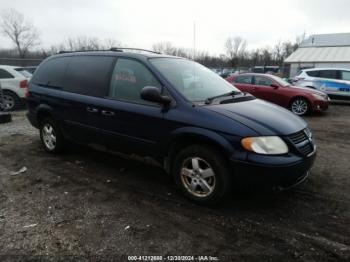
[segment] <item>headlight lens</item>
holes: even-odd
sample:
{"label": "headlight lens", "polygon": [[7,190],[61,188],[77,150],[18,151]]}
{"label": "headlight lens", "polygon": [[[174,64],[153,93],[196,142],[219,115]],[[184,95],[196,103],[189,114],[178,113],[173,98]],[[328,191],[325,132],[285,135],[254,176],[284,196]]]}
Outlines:
{"label": "headlight lens", "polygon": [[276,136],[272,136],[268,137],[250,137],[242,139],[241,142],[242,145],[246,150],[260,154],[272,155],[283,154],[288,153],[288,147],[286,144],[280,137]]}
{"label": "headlight lens", "polygon": [[327,95],[323,95],[315,93],[313,93],[312,96],[319,100],[323,100],[327,101],[328,100],[328,96]]}

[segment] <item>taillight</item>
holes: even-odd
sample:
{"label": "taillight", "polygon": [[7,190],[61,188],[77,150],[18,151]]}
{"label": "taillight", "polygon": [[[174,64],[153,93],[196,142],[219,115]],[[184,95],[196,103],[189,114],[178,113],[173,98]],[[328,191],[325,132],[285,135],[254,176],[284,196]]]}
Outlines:
{"label": "taillight", "polygon": [[28,88],[26,88],[25,91],[25,98],[28,98],[30,96]]}
{"label": "taillight", "polygon": [[28,88],[28,81],[27,80],[23,80],[21,81],[20,82],[20,86],[19,84],[20,88]]}

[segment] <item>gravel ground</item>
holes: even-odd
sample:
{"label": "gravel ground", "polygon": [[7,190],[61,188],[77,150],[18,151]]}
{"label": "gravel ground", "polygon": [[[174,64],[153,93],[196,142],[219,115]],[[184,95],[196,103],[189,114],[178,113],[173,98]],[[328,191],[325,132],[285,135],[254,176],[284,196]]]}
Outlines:
{"label": "gravel ground", "polygon": [[[170,178],[161,169],[82,147],[72,146],[66,154],[59,156],[50,155],[44,152],[40,144],[38,133],[26,120],[24,111],[14,113],[13,123],[0,125],[0,260],[5,261],[41,260],[62,261],[127,261],[127,255],[163,255],[163,262],[167,256],[188,255],[211,256],[223,261],[350,261],[350,105],[332,105],[327,113],[306,118],[316,137],[318,148],[318,156],[310,177],[305,183],[292,190],[277,194],[250,193],[246,192],[233,193],[230,201],[215,208],[206,208],[193,205],[183,198]],[[14,176],[11,172],[20,170],[24,165],[28,171]]]}

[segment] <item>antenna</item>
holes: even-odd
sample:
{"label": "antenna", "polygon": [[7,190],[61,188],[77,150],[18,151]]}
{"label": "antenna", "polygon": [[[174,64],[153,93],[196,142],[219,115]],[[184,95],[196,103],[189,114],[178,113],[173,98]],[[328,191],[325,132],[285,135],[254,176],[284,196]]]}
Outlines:
{"label": "antenna", "polygon": [[196,23],[194,19],[193,26],[193,61],[195,61],[196,49]]}

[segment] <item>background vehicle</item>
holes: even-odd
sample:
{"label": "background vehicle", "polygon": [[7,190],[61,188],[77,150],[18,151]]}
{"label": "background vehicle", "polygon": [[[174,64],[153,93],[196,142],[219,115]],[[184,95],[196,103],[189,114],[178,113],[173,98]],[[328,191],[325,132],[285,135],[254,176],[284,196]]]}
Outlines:
{"label": "background vehicle", "polygon": [[314,90],[292,86],[287,82],[276,76],[265,74],[241,74],[243,75],[233,76],[226,79],[226,80],[231,83],[243,92],[248,92],[256,97],[279,105],[289,109],[294,113],[298,115],[304,115],[310,112],[320,112],[328,109],[329,100],[327,95],[321,92]]}
{"label": "background vehicle", "polygon": [[293,80],[293,84],[300,86],[305,87],[316,89],[324,92],[334,99],[350,99],[350,69],[330,68],[319,68],[315,69],[306,69],[302,70],[295,76]]}
{"label": "background vehicle", "polygon": [[256,66],[251,69],[251,71],[254,73],[260,73],[264,74],[270,72],[275,74],[279,72],[280,71],[280,67],[278,66]]}
{"label": "background vehicle", "polygon": [[2,87],[3,93],[3,97],[5,110],[11,111],[16,109],[22,105],[28,85],[28,78],[23,73],[21,69],[17,71],[18,67],[10,66],[0,65],[0,82]]}
{"label": "background vehicle", "polygon": [[29,66],[25,67],[22,67],[20,68],[30,73],[31,74],[33,74],[35,71],[37,67],[38,66]]}
{"label": "background vehicle", "polygon": [[46,59],[39,67],[31,79],[27,101],[29,111],[28,118],[33,125],[39,129],[43,146],[48,152],[55,153],[62,151],[67,140],[85,144],[96,144],[110,150],[152,158],[157,161],[171,174],[179,187],[187,197],[200,204],[215,204],[227,195],[234,181],[242,180],[255,181],[272,187],[285,188],[295,185],[306,179],[315,158],[316,148],[312,139],[312,134],[303,120],[284,109],[241,92],[209,69],[190,60],[151,53],[141,54],[125,52],[121,50],[112,51],[80,52],[59,54]]}

